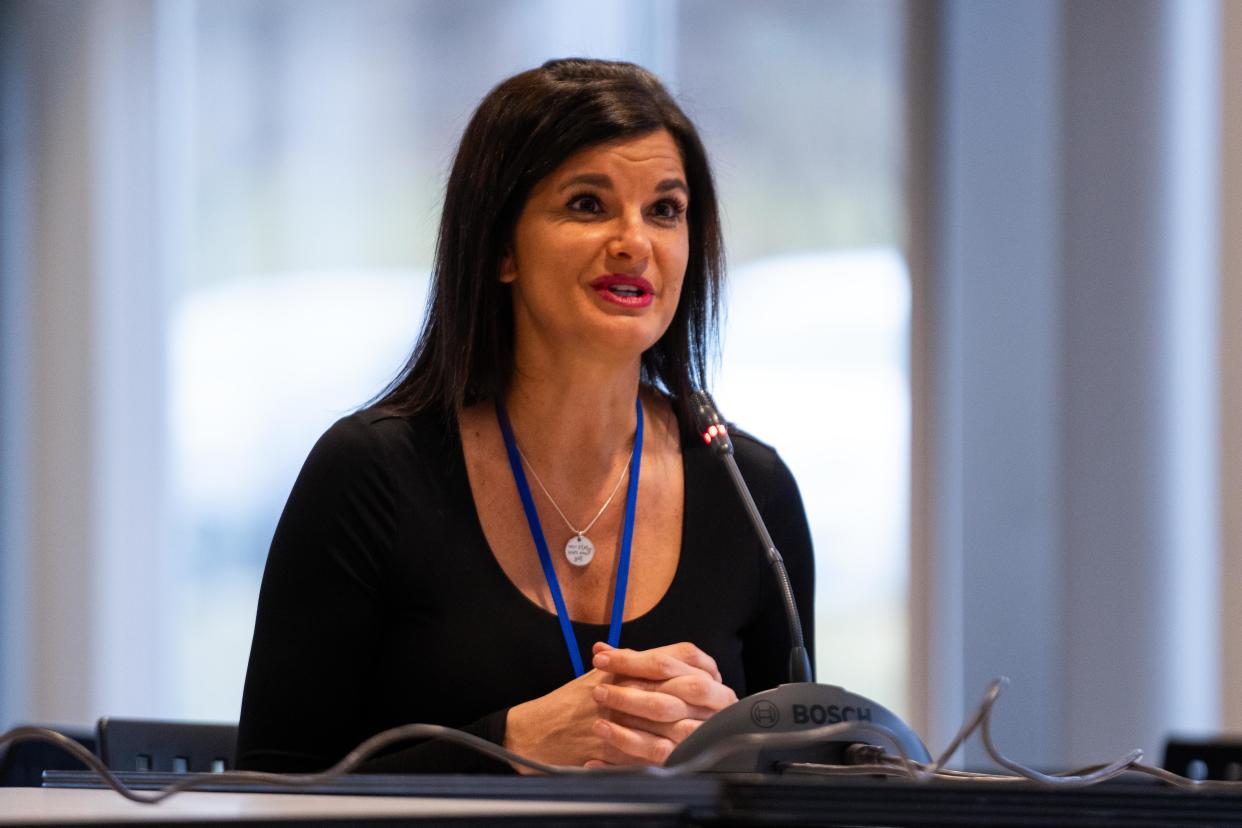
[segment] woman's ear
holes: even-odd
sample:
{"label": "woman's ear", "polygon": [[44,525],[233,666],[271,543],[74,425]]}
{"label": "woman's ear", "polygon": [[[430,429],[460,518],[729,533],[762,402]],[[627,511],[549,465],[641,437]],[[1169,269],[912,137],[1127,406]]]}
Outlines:
{"label": "woman's ear", "polygon": [[517,279],[517,267],[513,253],[510,249],[501,260],[499,281],[506,284],[511,283]]}

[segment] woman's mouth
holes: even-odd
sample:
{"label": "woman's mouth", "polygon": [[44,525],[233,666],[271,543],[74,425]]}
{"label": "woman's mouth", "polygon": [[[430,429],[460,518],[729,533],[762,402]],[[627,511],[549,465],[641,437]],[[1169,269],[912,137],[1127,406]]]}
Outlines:
{"label": "woman's mouth", "polygon": [[601,298],[622,306],[632,308],[646,307],[652,303],[654,298],[654,289],[650,282],[640,277],[623,274],[607,274],[592,281],[590,285]]}

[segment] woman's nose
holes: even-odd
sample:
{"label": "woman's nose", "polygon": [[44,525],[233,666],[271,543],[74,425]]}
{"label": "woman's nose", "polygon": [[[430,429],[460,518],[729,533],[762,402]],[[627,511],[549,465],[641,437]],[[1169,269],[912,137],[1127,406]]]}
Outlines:
{"label": "woman's nose", "polygon": [[651,241],[641,214],[633,215],[628,213],[619,219],[617,229],[613,238],[609,241],[608,250],[609,255],[615,258],[637,261],[647,258],[651,251]]}

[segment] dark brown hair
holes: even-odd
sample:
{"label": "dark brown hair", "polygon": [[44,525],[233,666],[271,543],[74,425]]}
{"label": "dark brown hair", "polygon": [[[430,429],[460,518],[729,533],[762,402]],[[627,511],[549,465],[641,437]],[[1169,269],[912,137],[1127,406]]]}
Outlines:
{"label": "dark brown hair", "polygon": [[514,331],[510,287],[497,278],[518,218],[533,187],[575,153],[606,142],[667,129],[680,149],[690,195],[687,213],[690,251],[679,305],[665,334],[642,355],[642,380],[667,390],[683,417],[691,389],[705,385],[708,355],[715,346],[724,258],[717,202],[709,161],[694,126],[654,75],[635,64],[575,58],[554,60],[502,82],[483,99],[462,136],[447,185],[426,316],[415,348],[405,367],[372,404],[399,414],[438,408],[452,417],[461,406],[495,397],[504,391],[512,372]]}

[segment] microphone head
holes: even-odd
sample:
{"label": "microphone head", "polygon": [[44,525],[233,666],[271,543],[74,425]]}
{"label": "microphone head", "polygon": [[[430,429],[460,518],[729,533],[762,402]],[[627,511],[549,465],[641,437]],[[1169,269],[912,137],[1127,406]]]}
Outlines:
{"label": "microphone head", "polygon": [[733,454],[733,448],[726,424],[720,415],[710,394],[702,389],[697,389],[691,395],[691,411],[697,433],[701,436],[705,443],[721,454]]}

